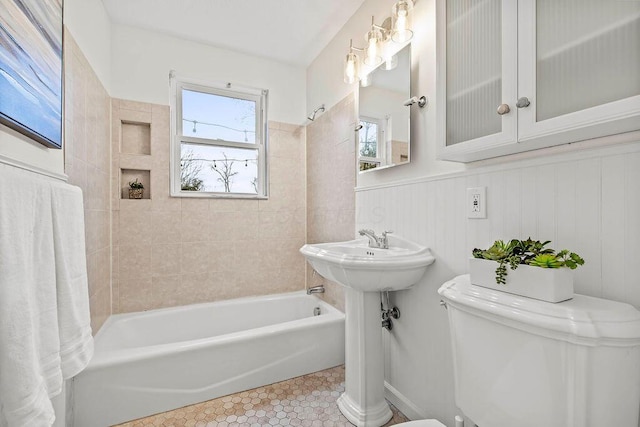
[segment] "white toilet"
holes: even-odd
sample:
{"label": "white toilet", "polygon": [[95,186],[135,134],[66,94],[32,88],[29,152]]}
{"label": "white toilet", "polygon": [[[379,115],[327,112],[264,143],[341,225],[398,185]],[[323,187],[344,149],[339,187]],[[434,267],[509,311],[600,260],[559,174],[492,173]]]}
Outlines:
{"label": "white toilet", "polygon": [[[471,285],[467,274],[445,283],[438,291],[448,311],[454,359],[455,401],[460,410],[480,427],[605,427],[638,427],[640,400],[640,312],[631,305],[577,294],[569,301],[553,304]],[[397,425],[404,427],[445,427],[439,421],[421,420]]]}

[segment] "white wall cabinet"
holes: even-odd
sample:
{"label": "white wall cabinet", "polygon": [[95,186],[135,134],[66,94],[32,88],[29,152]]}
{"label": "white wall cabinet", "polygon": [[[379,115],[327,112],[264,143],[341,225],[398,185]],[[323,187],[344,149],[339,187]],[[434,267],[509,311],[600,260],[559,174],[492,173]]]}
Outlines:
{"label": "white wall cabinet", "polygon": [[640,2],[621,0],[574,0],[570,1],[544,0],[437,0],[438,47],[437,132],[439,159],[466,162],[640,129]]}

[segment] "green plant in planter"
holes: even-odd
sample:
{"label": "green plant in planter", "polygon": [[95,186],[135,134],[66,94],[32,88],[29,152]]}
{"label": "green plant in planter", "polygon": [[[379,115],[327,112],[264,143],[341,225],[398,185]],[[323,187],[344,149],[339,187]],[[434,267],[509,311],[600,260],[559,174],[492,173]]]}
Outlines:
{"label": "green plant in planter", "polygon": [[129,199],[142,199],[143,196],[144,186],[141,182],[139,182],[137,178],[134,182],[129,182]]}
{"label": "green plant in planter", "polygon": [[144,185],[140,182],[139,183],[138,178],[135,178],[137,179],[133,182],[129,182],[129,185],[130,189],[144,189]]}
{"label": "green plant in planter", "polygon": [[479,249],[473,249],[472,254],[474,258],[490,260],[498,262],[498,266],[496,270],[496,282],[502,284],[506,284],[507,268],[507,264],[513,270],[517,269],[519,265],[523,264],[543,268],[557,268],[566,267],[573,269],[584,264],[584,260],[577,254],[565,249],[558,252],[550,248],[545,248],[551,241],[539,242],[529,238],[526,240],[520,240],[514,239],[508,242],[500,240],[495,241],[491,247],[485,250]]}

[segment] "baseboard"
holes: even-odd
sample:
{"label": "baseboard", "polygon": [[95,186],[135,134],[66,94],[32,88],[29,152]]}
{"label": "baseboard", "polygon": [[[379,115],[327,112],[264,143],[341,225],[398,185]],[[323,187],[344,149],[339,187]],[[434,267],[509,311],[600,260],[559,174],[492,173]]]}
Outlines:
{"label": "baseboard", "polygon": [[385,380],[385,398],[392,404],[410,420],[416,420],[429,418],[417,406],[401,393],[387,382]]}

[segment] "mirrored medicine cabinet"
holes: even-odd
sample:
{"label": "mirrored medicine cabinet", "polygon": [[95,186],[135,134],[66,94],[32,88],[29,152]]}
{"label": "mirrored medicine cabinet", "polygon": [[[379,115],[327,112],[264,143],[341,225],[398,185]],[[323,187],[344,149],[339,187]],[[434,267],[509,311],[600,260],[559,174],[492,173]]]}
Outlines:
{"label": "mirrored medicine cabinet", "polygon": [[411,96],[410,80],[411,74],[411,44],[404,46],[390,61],[384,61],[361,80],[358,92],[358,113],[359,123],[356,134],[359,172],[378,170],[408,163],[410,159],[410,106],[404,105]]}

